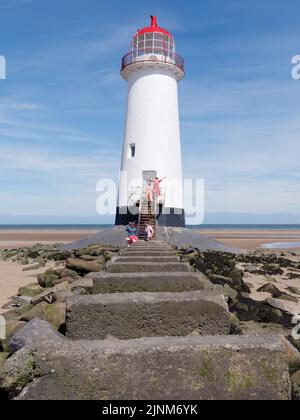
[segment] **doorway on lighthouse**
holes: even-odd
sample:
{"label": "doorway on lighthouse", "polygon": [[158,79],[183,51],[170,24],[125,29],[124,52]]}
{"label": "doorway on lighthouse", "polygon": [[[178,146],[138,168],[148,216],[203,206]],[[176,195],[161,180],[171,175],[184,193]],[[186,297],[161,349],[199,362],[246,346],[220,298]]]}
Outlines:
{"label": "doorway on lighthouse", "polygon": [[146,190],[147,185],[150,180],[152,180],[152,181],[156,178],[157,174],[157,171],[151,170],[153,171],[148,170],[147,171],[143,171],[142,174],[143,183],[142,188]]}

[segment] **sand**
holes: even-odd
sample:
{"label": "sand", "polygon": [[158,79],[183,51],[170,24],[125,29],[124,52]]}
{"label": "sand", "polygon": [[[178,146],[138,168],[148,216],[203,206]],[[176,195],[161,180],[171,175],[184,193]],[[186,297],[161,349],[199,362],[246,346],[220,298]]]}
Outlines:
{"label": "sand", "polygon": [[11,297],[17,294],[19,288],[28,285],[28,284],[36,282],[37,278],[37,274],[44,272],[47,268],[44,267],[40,269],[36,270],[27,271],[27,272],[22,271],[24,266],[10,261],[1,261],[0,259],[0,314],[5,312],[8,310],[2,310],[1,307],[7,303]]}
{"label": "sand", "polygon": [[[244,250],[253,250],[258,248],[265,244],[280,242],[300,242],[300,230],[297,231],[293,230],[234,230],[210,230],[202,229],[204,230],[199,230],[199,232],[206,235],[227,245]],[[300,247],[296,247],[294,248],[300,249]]]}
{"label": "sand", "polygon": [[34,245],[37,243],[46,244],[67,243],[80,240],[98,232],[94,229],[76,230],[36,230],[27,230],[0,230],[0,248],[12,248],[29,247]]}

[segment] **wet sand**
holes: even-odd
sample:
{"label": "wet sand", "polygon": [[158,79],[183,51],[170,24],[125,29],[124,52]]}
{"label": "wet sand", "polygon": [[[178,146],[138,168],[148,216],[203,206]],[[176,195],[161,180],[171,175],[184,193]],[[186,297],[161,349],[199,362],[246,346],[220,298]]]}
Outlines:
{"label": "wet sand", "polygon": [[[244,250],[253,250],[261,247],[262,245],[267,244],[281,242],[285,243],[288,242],[295,243],[300,242],[300,231],[290,230],[229,230],[208,230],[204,229],[199,231],[199,233],[204,234],[227,245]],[[297,243],[296,249],[300,249]]]}

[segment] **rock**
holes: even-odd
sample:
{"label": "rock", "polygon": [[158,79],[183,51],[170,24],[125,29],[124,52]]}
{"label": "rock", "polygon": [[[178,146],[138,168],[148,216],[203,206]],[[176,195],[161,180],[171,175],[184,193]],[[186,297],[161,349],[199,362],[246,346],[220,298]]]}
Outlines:
{"label": "rock", "polygon": [[259,292],[269,293],[273,296],[271,297],[278,298],[280,295],[281,297],[282,292],[274,285],[270,283],[269,283],[256,290]]}
{"label": "rock", "polygon": [[245,267],[244,271],[248,273],[254,274],[258,274],[257,273],[259,270],[257,266],[253,265],[249,265]]}
{"label": "rock", "polygon": [[300,288],[294,287],[288,287],[287,290],[293,294],[298,295],[300,295]]}
{"label": "rock", "polygon": [[191,264],[192,265],[194,264],[198,255],[198,252],[196,251],[195,251],[188,253],[189,254],[183,256],[181,260],[183,262],[187,262]]}
{"label": "rock", "polygon": [[40,268],[40,266],[41,268],[40,263],[35,263],[28,265],[24,267],[22,271],[27,271],[36,270]]}
{"label": "rock", "polygon": [[[291,327],[291,322],[292,318],[290,314],[282,311],[281,308],[284,306],[276,307],[272,306],[267,303],[268,300],[274,298],[269,298],[264,302],[255,301],[250,298],[246,298],[239,295],[238,303],[230,303],[230,312],[236,312],[238,317],[242,322],[251,321],[266,323],[276,323],[286,327]],[[277,300],[273,300],[280,302],[285,302],[283,301]]]}
{"label": "rock", "polygon": [[285,300],[291,302],[298,303],[298,299],[294,297],[284,293],[282,293],[276,298],[278,299]]}
{"label": "rock", "polygon": [[69,278],[73,279],[74,281],[78,279],[80,279],[80,277],[76,271],[68,269],[63,269],[60,274],[60,278],[62,279]]}
{"label": "rock", "polygon": [[238,292],[230,287],[228,284],[225,284],[223,288],[225,296],[228,296],[230,298],[231,302],[237,302],[238,298]]}
{"label": "rock", "polygon": [[100,264],[93,262],[91,262],[83,261],[79,259],[69,258],[67,261],[67,268],[73,270],[79,274],[81,275],[85,275],[90,273],[91,272],[99,272],[104,270],[104,266]]}
{"label": "rock", "polygon": [[249,288],[245,282],[243,281],[244,271],[236,267],[234,269],[230,271],[229,276],[234,281],[235,287],[234,286],[235,289],[240,291],[241,292],[249,293],[251,292]]}
{"label": "rock", "polygon": [[227,277],[215,274],[211,274],[208,276],[210,280],[213,284],[220,284],[224,286],[226,285],[240,293],[244,292],[248,293],[252,293],[248,285],[244,282],[242,277],[241,274],[241,270],[234,270],[230,272],[231,276]]}
{"label": "rock", "polygon": [[33,262],[39,264],[39,267],[45,267],[46,265],[46,261],[43,257],[39,256],[40,257],[35,258]]}
{"label": "rock", "polygon": [[300,354],[298,350],[289,342],[285,336],[281,335],[278,336],[281,340],[284,346],[289,366],[290,374],[291,376],[295,373],[300,370]]}
{"label": "rock", "polygon": [[11,352],[14,353],[20,350],[26,346],[33,348],[38,345],[45,342],[51,342],[62,343],[67,340],[62,334],[58,333],[54,327],[49,323],[45,321],[38,319],[33,319],[17,332],[12,337],[9,344]]}
{"label": "rock", "polygon": [[236,334],[241,335],[259,335],[276,334],[281,335],[285,337],[288,337],[290,333],[290,328],[287,328],[282,326],[278,324],[270,323],[264,323],[252,321],[247,321],[245,322],[239,322]]}
{"label": "rock", "polygon": [[93,279],[88,277],[77,279],[73,284],[76,287],[85,289],[88,294],[93,294],[93,287],[94,289]]}
{"label": "rock", "polygon": [[185,336],[196,330],[202,335],[229,334],[230,330],[229,312],[225,297],[217,292],[211,291],[191,291],[193,292],[171,293],[121,293],[83,296],[70,299],[67,304],[66,321],[66,335],[73,340],[83,339],[92,340],[104,339],[108,335],[124,340],[136,338],[156,336]]}
{"label": "rock", "polygon": [[[256,337],[218,336],[220,337],[154,338],[143,338],[139,340],[121,341],[70,342],[66,341],[46,343],[43,339],[32,351],[27,347],[16,353],[6,362],[6,371],[4,383],[17,400],[177,400],[289,400],[291,396],[291,387],[287,363],[282,343],[276,336]],[[23,380],[20,385],[20,376]]]}
{"label": "rock", "polygon": [[284,273],[285,272],[281,269],[279,264],[271,263],[273,264],[267,264],[262,267],[262,271],[267,274],[272,275],[283,275]]}
{"label": "rock", "polygon": [[39,285],[44,288],[50,287],[54,287],[60,280],[60,277],[57,272],[53,269],[48,269],[45,273],[41,274],[40,273],[37,277]]}
{"label": "rock", "polygon": [[55,293],[62,290],[69,290],[71,287],[68,281],[65,281],[66,280],[65,278],[63,283],[60,283],[52,288],[47,289],[43,289],[44,291],[40,294],[32,298],[31,301],[32,305],[36,305],[44,301],[48,303],[52,303],[55,301],[54,298]]}
{"label": "rock", "polygon": [[70,285],[71,286],[67,289],[63,290],[58,290],[58,291],[54,293],[54,301],[57,303],[66,303],[69,298],[78,296],[82,296],[88,294],[86,290],[86,289],[78,287],[73,287]]}
{"label": "rock", "polygon": [[195,266],[197,270],[209,276],[209,274],[216,274],[225,277],[230,277],[229,274],[235,267],[235,255],[227,253],[211,251],[209,252],[205,252],[199,253],[196,259]]}
{"label": "rock", "polygon": [[26,296],[33,297],[39,294],[43,291],[43,289],[39,284],[35,283],[32,283],[24,287],[19,288],[18,295],[21,296]]}
{"label": "rock", "polygon": [[292,386],[292,396],[293,400],[297,400],[300,401],[300,369],[298,372],[294,374],[291,378]]}
{"label": "rock", "polygon": [[26,324],[25,322],[22,322],[18,320],[10,320],[6,322],[6,338],[4,339],[0,339],[0,351],[3,352],[9,352],[9,341],[12,336],[19,330],[23,328]]}
{"label": "rock", "polygon": [[0,385],[1,383],[1,378],[3,377],[4,371],[4,366],[7,359],[9,355],[9,353],[0,353]]}
{"label": "rock", "polygon": [[37,305],[33,307],[30,311],[26,312],[21,318],[22,321],[28,322],[36,318],[46,321],[53,325],[57,330],[61,330],[65,323],[65,308],[66,308],[65,304],[59,303],[49,304],[45,302],[42,302]]}
{"label": "rock", "polygon": [[267,304],[275,308],[285,312],[291,315],[294,315],[295,309],[295,304],[294,306],[293,302],[289,302],[284,300],[271,298],[267,298],[266,301]]}

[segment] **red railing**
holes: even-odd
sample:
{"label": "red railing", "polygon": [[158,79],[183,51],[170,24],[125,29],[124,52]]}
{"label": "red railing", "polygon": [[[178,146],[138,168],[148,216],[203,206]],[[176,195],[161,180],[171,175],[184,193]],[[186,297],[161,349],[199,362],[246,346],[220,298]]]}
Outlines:
{"label": "red railing", "polygon": [[172,52],[166,49],[156,47],[134,50],[123,57],[122,62],[122,71],[128,66],[132,64],[143,62],[159,62],[174,65],[184,71],[184,62],[183,58],[179,55]]}

